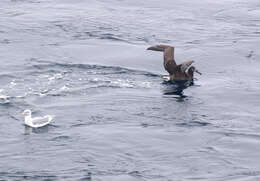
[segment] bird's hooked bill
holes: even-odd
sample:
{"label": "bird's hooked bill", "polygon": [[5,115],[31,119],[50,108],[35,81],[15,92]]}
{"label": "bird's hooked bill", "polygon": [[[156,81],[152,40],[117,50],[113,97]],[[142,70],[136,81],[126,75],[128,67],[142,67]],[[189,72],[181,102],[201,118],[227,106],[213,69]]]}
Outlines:
{"label": "bird's hooked bill", "polygon": [[200,73],[197,69],[194,71],[200,75],[202,75],[201,71]]}

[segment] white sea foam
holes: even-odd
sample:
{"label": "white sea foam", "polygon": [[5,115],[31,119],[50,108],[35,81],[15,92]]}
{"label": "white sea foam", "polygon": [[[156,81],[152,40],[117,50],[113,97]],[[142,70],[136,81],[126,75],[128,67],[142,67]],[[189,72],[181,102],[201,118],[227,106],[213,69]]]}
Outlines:
{"label": "white sea foam", "polygon": [[5,100],[9,98],[9,97],[10,96],[6,95],[3,94],[4,90],[2,89],[0,89],[0,99],[4,99]]}
{"label": "white sea foam", "polygon": [[58,74],[55,74],[47,79],[50,81],[52,81],[58,79],[62,79],[64,76],[60,73],[56,73]]}

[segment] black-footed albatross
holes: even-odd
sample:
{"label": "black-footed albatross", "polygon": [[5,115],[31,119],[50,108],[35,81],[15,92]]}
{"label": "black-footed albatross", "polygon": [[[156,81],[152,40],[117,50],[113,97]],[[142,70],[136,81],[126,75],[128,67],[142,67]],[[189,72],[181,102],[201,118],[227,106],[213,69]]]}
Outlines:
{"label": "black-footed albatross", "polygon": [[176,63],[174,57],[174,47],[166,45],[158,45],[147,48],[147,50],[162,51],[164,52],[164,66],[165,70],[169,73],[169,80],[172,81],[193,81],[193,76],[194,72],[195,72],[201,75],[201,73],[193,66],[190,67],[190,65],[195,61],[185,61],[178,65]]}

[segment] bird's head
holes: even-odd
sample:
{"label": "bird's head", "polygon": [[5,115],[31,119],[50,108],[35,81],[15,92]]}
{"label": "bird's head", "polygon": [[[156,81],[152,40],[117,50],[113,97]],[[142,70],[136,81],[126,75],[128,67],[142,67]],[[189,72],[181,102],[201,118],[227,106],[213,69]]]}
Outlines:
{"label": "bird's head", "polygon": [[193,74],[195,72],[201,75],[203,74],[201,73],[193,66],[191,66],[188,71],[189,74]]}
{"label": "bird's head", "polygon": [[27,109],[23,111],[22,114],[22,115],[27,116],[31,116],[31,110]]}

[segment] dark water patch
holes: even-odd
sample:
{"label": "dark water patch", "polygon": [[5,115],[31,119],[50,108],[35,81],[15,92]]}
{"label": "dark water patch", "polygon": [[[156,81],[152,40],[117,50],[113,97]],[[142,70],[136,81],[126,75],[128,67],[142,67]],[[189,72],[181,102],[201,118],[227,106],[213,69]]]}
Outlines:
{"label": "dark water patch", "polygon": [[136,177],[143,177],[143,173],[139,171],[132,171],[128,173],[130,175]]}
{"label": "dark water patch", "polygon": [[141,127],[146,128],[155,127],[159,128],[157,127],[168,127],[170,126],[162,123],[141,123],[141,125],[140,123]]}
{"label": "dark water patch", "polygon": [[72,28],[68,26],[61,24],[55,24],[55,26],[59,28],[65,32],[70,32],[68,31],[72,30]]}
{"label": "dark water patch", "polygon": [[64,72],[60,70],[56,69],[42,69],[37,66],[33,67],[36,69],[30,69],[32,68],[26,69],[29,71],[25,72],[25,75],[32,76],[38,75],[51,74],[60,73],[65,74],[69,72]]}
{"label": "dark water patch", "polygon": [[162,88],[163,94],[166,95],[175,95],[179,96],[183,98],[185,98],[185,96],[183,92],[184,90],[190,86],[194,85],[193,81],[163,81],[162,85],[165,85]]}
{"label": "dark water patch", "polygon": [[250,58],[249,59],[254,57],[254,51],[252,49],[248,54],[247,56],[246,54],[246,58]]}
{"label": "dark water patch", "polygon": [[65,97],[69,95],[75,95],[79,93],[81,91],[65,91],[65,92],[58,90],[51,90],[47,91],[44,91],[39,93],[35,93],[34,95],[42,97]]}
{"label": "dark water patch", "polygon": [[[119,85],[96,85],[98,86],[89,87],[86,89],[85,90],[85,91],[89,91],[98,90],[102,92],[102,88],[103,90],[107,88],[112,89],[118,89],[123,87]],[[107,82],[110,83],[110,82],[111,81]]]}
{"label": "dark water patch", "polygon": [[87,174],[78,180],[81,181],[92,181],[93,180],[92,177],[92,173],[89,171],[87,171],[88,172],[85,171],[83,172],[87,172],[85,173]]}
{"label": "dark water patch", "polygon": [[76,127],[82,127],[91,125],[92,124],[88,121],[89,119],[90,118],[86,118],[86,120],[76,120],[73,124],[72,126],[71,124],[71,128]]}
{"label": "dark water patch", "polygon": [[109,124],[114,123],[118,121],[118,119],[114,117],[105,117],[102,115],[97,115],[95,116],[91,116],[89,119],[89,123],[94,125],[101,124]]}
{"label": "dark water patch", "polygon": [[202,127],[211,125],[212,124],[204,121],[188,121],[190,122],[176,123],[177,126],[186,127],[190,127],[188,128],[193,127]]}
{"label": "dark water patch", "polygon": [[72,127],[82,127],[87,126],[92,124],[86,123],[76,123],[78,124],[74,124],[70,127],[74,128]]}
{"label": "dark water patch", "polygon": [[9,117],[13,119],[13,120],[20,121],[22,120],[16,116],[13,115],[9,113]]}
{"label": "dark water patch", "polygon": [[82,127],[94,125],[99,125],[112,124],[118,122],[118,119],[115,117],[106,117],[102,115],[96,115],[94,116],[89,116],[87,117],[83,120],[78,120],[74,121],[72,125],[71,124],[71,128],[76,127],[74,128],[78,127]]}
{"label": "dark water patch", "polygon": [[145,128],[151,126],[147,123],[142,123],[141,126]]}
{"label": "dark water patch", "polygon": [[259,140],[260,140],[260,136],[259,134],[249,133],[236,133],[235,131],[231,132],[232,131],[228,132],[224,131],[222,132],[213,132],[215,133],[222,134],[228,137],[234,137],[249,138]]}
{"label": "dark water patch", "polygon": [[[226,174],[226,176],[221,177],[217,177],[217,180],[242,180],[240,179],[245,180],[257,180],[260,174],[260,171],[256,170],[250,170],[246,171],[247,169],[248,168],[241,168],[242,170],[246,170],[245,171],[237,172],[230,174]],[[198,179],[196,178],[191,178],[194,179]],[[236,168],[235,166],[234,168]],[[204,179],[206,179],[205,177]]]}
{"label": "dark water patch", "polygon": [[29,135],[33,133],[36,134],[44,134],[48,133],[51,129],[51,126],[49,125],[47,125],[43,127],[37,128],[33,128],[26,125],[24,125],[24,135]]}
{"label": "dark water patch", "polygon": [[260,176],[260,171],[256,170],[255,171],[253,170],[249,171],[245,171],[240,173],[238,173],[234,175],[248,176]]}
{"label": "dark water patch", "polygon": [[167,94],[163,94],[163,97],[169,99],[174,99],[175,101],[180,103],[183,102],[187,101],[189,98],[188,96],[184,95],[184,92],[172,92],[174,93]]}
{"label": "dark water patch", "polygon": [[188,44],[200,44],[201,42],[201,40],[192,40],[194,41],[185,42]]}
{"label": "dark water patch", "polygon": [[17,107],[15,103],[12,102],[8,99],[0,99],[0,107],[1,105],[2,109],[6,109],[13,108]]}
{"label": "dark water patch", "polygon": [[150,127],[158,127],[156,128],[163,127],[168,127],[168,128],[177,126],[187,128],[191,128],[208,126],[212,126],[213,124],[201,118],[203,120],[197,120],[199,119],[198,116],[196,117],[193,115],[186,114],[185,112],[179,111],[173,108],[172,112],[173,111],[176,115],[177,116],[168,117],[164,116],[166,117],[159,116],[147,115],[143,113],[138,114],[135,116],[139,116],[139,117],[139,121],[144,119],[140,119],[141,118],[147,118],[145,120],[150,120],[148,121],[141,121],[140,125],[145,128]]}
{"label": "dark water patch", "polygon": [[4,40],[0,40],[0,44],[10,44],[12,42],[8,39],[2,39]]}
{"label": "dark water patch", "polygon": [[[70,20],[64,21],[57,21],[49,22],[55,25],[54,26],[58,28],[63,32],[68,35],[72,37],[73,40],[85,40],[93,38],[107,40],[123,42],[128,42],[125,38],[122,33],[116,33],[118,32],[118,28],[116,27],[114,27],[106,23],[106,25],[104,26],[100,26],[95,23],[97,22],[91,22],[90,18],[86,20],[91,24],[87,25],[92,27],[88,29],[81,25],[79,26],[75,24],[76,23]],[[88,30],[91,29],[93,30]]]}
{"label": "dark water patch", "polygon": [[72,138],[70,136],[66,136],[62,135],[63,136],[58,136],[54,138],[51,139],[51,141],[56,141],[54,142],[59,141],[69,140]]}
{"label": "dark water patch", "polygon": [[78,40],[82,40],[89,39],[85,37],[93,38],[97,38],[98,37],[94,34],[92,33],[94,32],[82,32],[84,33],[79,33],[73,36],[73,39]]}
{"label": "dark water patch", "polygon": [[219,154],[219,152],[215,147],[209,146],[207,146],[203,148],[198,151],[201,152],[208,153]]}
{"label": "dark water patch", "polygon": [[50,175],[47,173],[32,173],[28,172],[30,173],[22,172],[10,172],[12,173],[4,172],[0,172],[0,178],[10,180],[8,179],[22,180],[26,180],[33,181],[37,180],[44,181],[42,180],[47,181],[57,180],[58,178],[58,177],[54,175]]}
{"label": "dark water patch", "polygon": [[16,79],[16,75],[15,75],[12,73],[2,73],[4,74],[0,74],[0,81],[4,83],[7,81],[10,81],[14,79],[15,77]]}
{"label": "dark water patch", "polygon": [[119,37],[121,36],[117,36],[113,34],[107,33],[103,34],[102,33],[99,37],[100,39],[109,40],[116,41],[129,42],[123,39]]}

